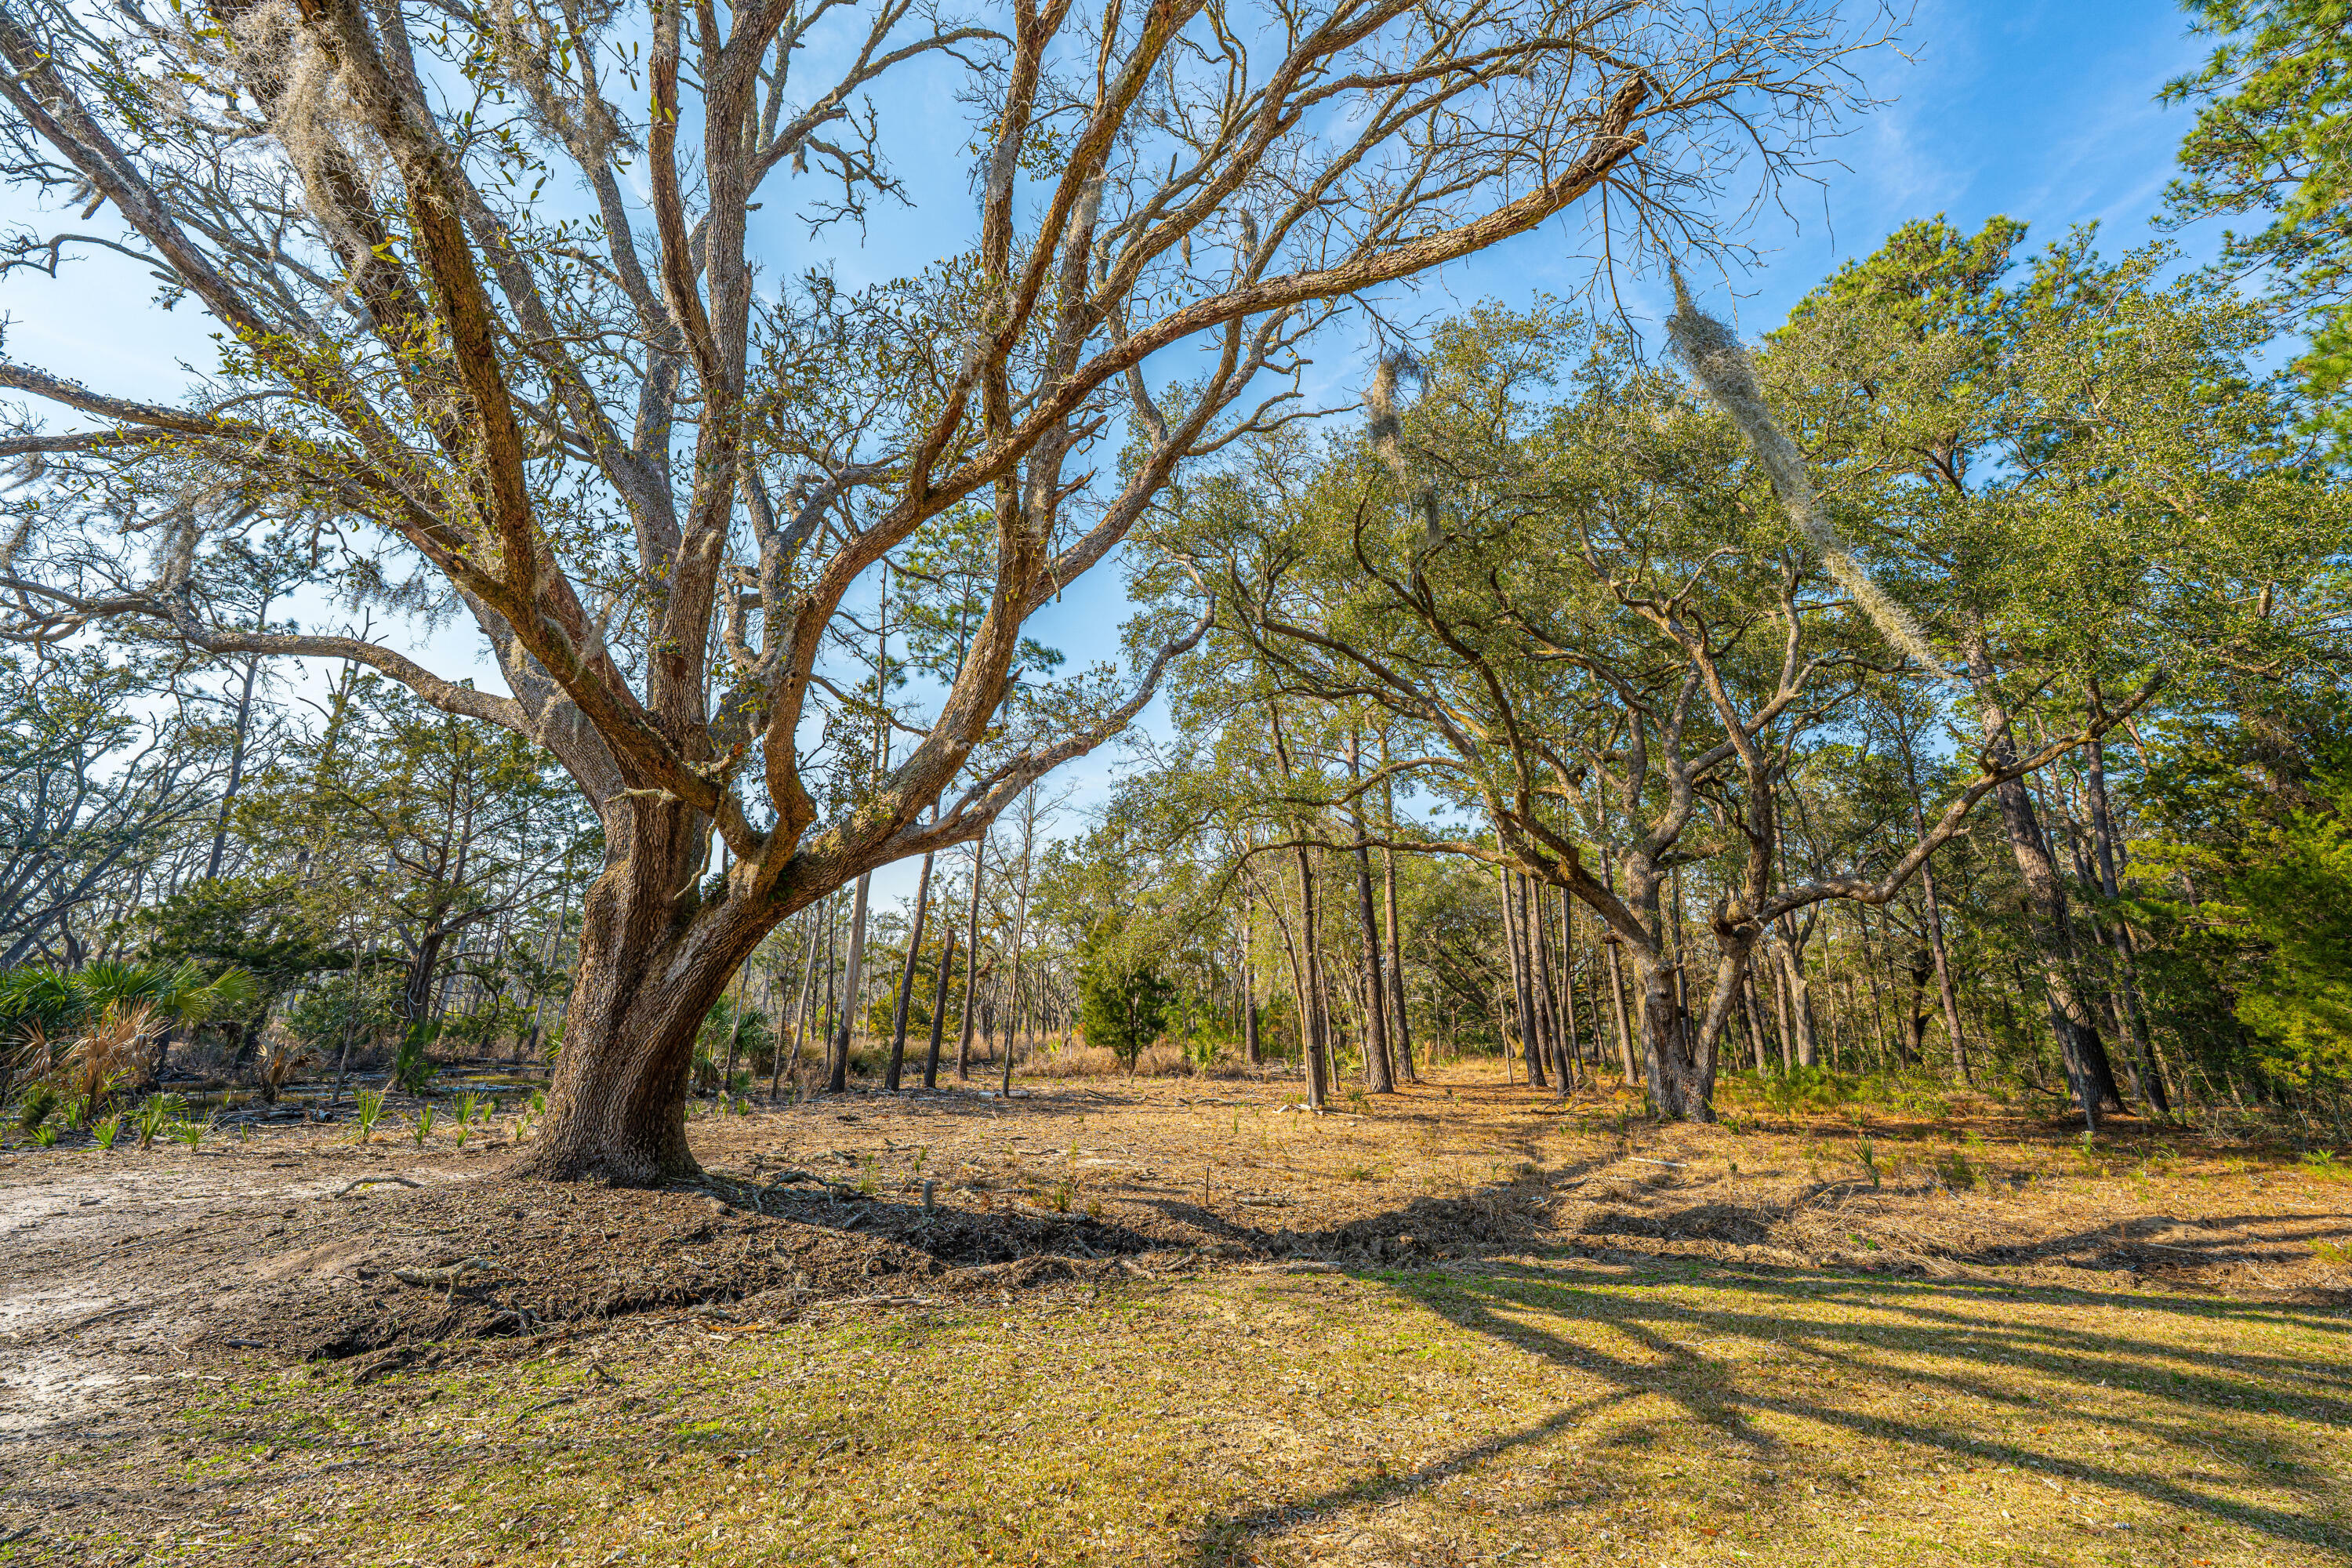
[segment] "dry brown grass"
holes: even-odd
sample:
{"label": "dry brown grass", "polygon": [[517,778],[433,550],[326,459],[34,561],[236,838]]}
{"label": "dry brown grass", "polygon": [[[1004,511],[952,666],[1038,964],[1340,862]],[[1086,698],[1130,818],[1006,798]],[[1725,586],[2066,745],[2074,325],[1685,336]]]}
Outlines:
{"label": "dry brown grass", "polygon": [[[56,1562],[484,1564],[720,1563],[1583,1563],[2319,1565],[2352,1557],[2352,1372],[2344,1275],[2318,1248],[2352,1245],[2347,1185],[2296,1154],[2120,1124],[2086,1158],[2072,1129],[1994,1113],[1948,1125],[1870,1110],[1664,1129],[1623,1117],[1622,1101],[1507,1089],[1475,1066],[1319,1119],[1292,1112],[1296,1084],[1032,1078],[1022,1098],[858,1096],[690,1125],[704,1163],[751,1180],[787,1165],[876,1190],[828,1199],[802,1184],[789,1215],[697,1215],[697,1194],[663,1194],[656,1236],[611,1241],[629,1195],[582,1198],[576,1265],[668,1270],[635,1316],[575,1324],[523,1356],[491,1341],[418,1344],[382,1379],[238,1353],[131,1364],[197,1375],[118,1385],[100,1411],[63,1409],[43,1442],[0,1452],[0,1480]],[[217,1302],[223,1283],[478,1245],[451,1227],[472,1191],[514,1258],[563,1225],[502,1184],[446,1184],[498,1161],[478,1148],[362,1149],[289,1129],[243,1145],[118,1160],[28,1153],[0,1184],[126,1173],[108,1204],[57,1211],[84,1234],[25,1237],[0,1279],[37,1300],[66,1275],[141,1258],[169,1301]],[[1194,1238],[1138,1276],[1107,1266],[877,1277],[867,1265],[920,1250],[927,1223],[971,1239],[993,1224],[1050,1254],[1123,1228]],[[823,1237],[810,1290],[728,1298],[727,1258],[762,1263],[761,1224]],[[252,1198],[204,1197],[205,1258],[185,1249],[175,1173],[230,1184],[244,1170]],[[279,1196],[288,1181],[342,1182],[402,1170],[437,1186],[328,1202]],[[941,1215],[926,1223],[907,1194],[918,1176],[937,1181]],[[160,1316],[135,1331],[168,1352],[192,1323]],[[104,1342],[104,1323],[17,1351]],[[708,1289],[726,1316],[678,1310]]]}
{"label": "dry brown grass", "polygon": [[144,1078],[152,1062],[152,1003],[142,1001],[127,1005],[117,1000],[108,1003],[97,1021],[64,1050],[50,1077],[68,1102],[79,1102],[86,1118],[120,1088]]}

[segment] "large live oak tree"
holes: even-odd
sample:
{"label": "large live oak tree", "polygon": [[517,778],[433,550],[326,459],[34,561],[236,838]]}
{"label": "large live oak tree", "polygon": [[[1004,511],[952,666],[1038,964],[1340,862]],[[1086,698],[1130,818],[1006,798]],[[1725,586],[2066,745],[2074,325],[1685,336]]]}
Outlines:
{"label": "large live oak tree", "polygon": [[[1130,680],[1101,668],[1038,696],[1022,740],[996,732],[1026,617],[1109,554],[1180,468],[1244,433],[1298,417],[1305,351],[1353,298],[1524,234],[1580,203],[1610,250],[1640,235],[1705,247],[1715,186],[1738,165],[1770,181],[1849,94],[1844,61],[1862,44],[1824,0],[1736,0],[1707,11],[1641,0],[1318,0],[1303,5],[1013,0],[957,20],[907,0],[753,0],[740,6],[383,0],[212,0],[173,14],[10,0],[0,10],[8,177],[88,226],[16,235],[5,261],[48,269],[97,246],[132,255],[216,323],[220,363],[182,398],[154,403],[85,386],[58,367],[0,363],[27,409],[0,451],[33,463],[0,563],[17,637],[57,640],[104,623],[212,654],[347,658],[549,748],[602,816],[608,860],[589,900],[554,1092],[530,1166],[545,1176],[644,1183],[692,1170],[682,1112],[697,1026],[764,932],[862,872],[972,838],[1032,782],[1120,730],[1200,624],[1145,627]],[[357,589],[419,583],[479,625],[508,691],[479,690],[365,636],[248,629],[217,610],[198,566],[206,540],[295,521]],[[995,579],[960,665],[916,715],[876,713],[827,678],[859,579],[969,505],[992,517]],[[930,105],[945,94],[970,108],[976,238],[961,206],[935,216],[937,258],[893,284],[844,291],[821,266],[780,287],[788,201],[813,241],[908,193],[891,157],[940,159]],[[829,772],[881,721],[911,737],[847,791],[827,789]]]}

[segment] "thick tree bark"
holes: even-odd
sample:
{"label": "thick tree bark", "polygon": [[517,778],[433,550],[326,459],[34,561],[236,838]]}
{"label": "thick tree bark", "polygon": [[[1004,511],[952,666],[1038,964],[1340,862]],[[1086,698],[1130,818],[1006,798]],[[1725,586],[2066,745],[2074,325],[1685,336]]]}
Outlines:
{"label": "thick tree bark", "polygon": [[1648,1087],[1654,1110],[1668,1120],[1713,1121],[1711,1100],[1715,1072],[1713,1038],[1696,1038],[1677,996],[1675,966],[1656,952],[1634,948],[1633,955],[1643,1000],[1642,1016],[1649,1071]]}
{"label": "thick tree bark", "polygon": [[632,841],[591,889],[583,906],[579,957],[548,1111],[518,1168],[521,1173],[546,1178],[645,1185],[698,1173],[684,1132],[687,1090],[698,1028],[740,967],[784,911],[772,906],[757,915],[730,903],[702,911],[695,881],[706,856],[705,828],[682,807],[641,810]]}

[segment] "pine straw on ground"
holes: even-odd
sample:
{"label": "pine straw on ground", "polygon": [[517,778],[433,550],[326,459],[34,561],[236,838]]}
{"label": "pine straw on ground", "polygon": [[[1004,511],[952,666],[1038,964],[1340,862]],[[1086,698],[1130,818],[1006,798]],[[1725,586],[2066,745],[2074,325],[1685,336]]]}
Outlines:
{"label": "pine straw on ground", "polygon": [[247,1144],[143,1154],[45,1152],[0,1167],[11,1242],[0,1262],[21,1418],[0,1415],[0,1560],[282,1563],[912,1562],[1811,1562],[2331,1563],[2352,1553],[2347,1503],[2346,1184],[2292,1157],[2121,1126],[2086,1154],[2067,1130],[1981,1114],[1960,1125],[1809,1121],[1656,1129],[1591,1096],[1563,1103],[1460,1069],[1405,1094],[1319,1120],[1286,1111],[1285,1084],[1042,1086],[1027,1097],[859,1098],[692,1124],[707,1183],[653,1194],[509,1182],[501,1146],[351,1146],[333,1130],[277,1130]]}

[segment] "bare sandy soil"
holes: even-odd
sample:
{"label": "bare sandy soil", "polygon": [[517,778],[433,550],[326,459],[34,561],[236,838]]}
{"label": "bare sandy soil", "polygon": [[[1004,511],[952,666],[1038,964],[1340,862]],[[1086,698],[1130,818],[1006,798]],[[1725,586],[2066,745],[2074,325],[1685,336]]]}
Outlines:
{"label": "bare sandy soil", "polygon": [[[1982,1117],[1958,1125],[1748,1117],[1739,1129],[1653,1126],[1593,1096],[1558,1101],[1465,1066],[1360,1109],[1314,1118],[1294,1110],[1295,1083],[1241,1080],[1041,1081],[1007,1100],[971,1093],[851,1097],[692,1121],[706,1182],[648,1194],[508,1181],[515,1122],[415,1140],[389,1121],[362,1146],[349,1126],[274,1125],[188,1147],[18,1149],[0,1160],[0,1561],[614,1562],[660,1557],[643,1543],[602,1549],[580,1520],[474,1540],[415,1524],[403,1551],[388,1549],[376,1515],[518,1457],[517,1444],[583,1443],[654,1408],[688,1426],[689,1367],[725,1344],[830,1345],[896,1322],[922,1336],[1011,1311],[1043,1315],[1058,1353],[1118,1317],[1271,1289],[1314,1319],[1315,1292],[1412,1279],[1440,1294],[1549,1268],[1633,1290],[1703,1280],[1793,1298],[1824,1279],[1989,1309],[2026,1300],[2169,1322],[2185,1304],[2260,1311],[2343,1345],[2352,1186],[2294,1157],[2119,1125],[2087,1155],[2068,1129]],[[1034,1561],[1320,1561],[1318,1512],[1285,1515],[1225,1504],[1220,1533],[1140,1498],[1131,1542],[1097,1553],[1017,1535]],[[996,1521],[884,1527],[810,1512],[744,1559],[795,1561],[802,1547],[1021,1558],[983,1545]],[[461,1441],[371,1436],[458,1386],[554,1392]],[[2306,1368],[2332,1435],[2347,1436],[2343,1361]],[[2338,1498],[2313,1512],[2316,1561],[2339,1561],[2352,1545]],[[1087,1431],[1160,1418],[1123,1405]],[[1328,1344],[1287,1350],[1315,1365],[1342,1352]],[[556,1366],[584,1369],[580,1385],[546,1384]],[[258,1427],[223,1410],[268,1411]]]}

